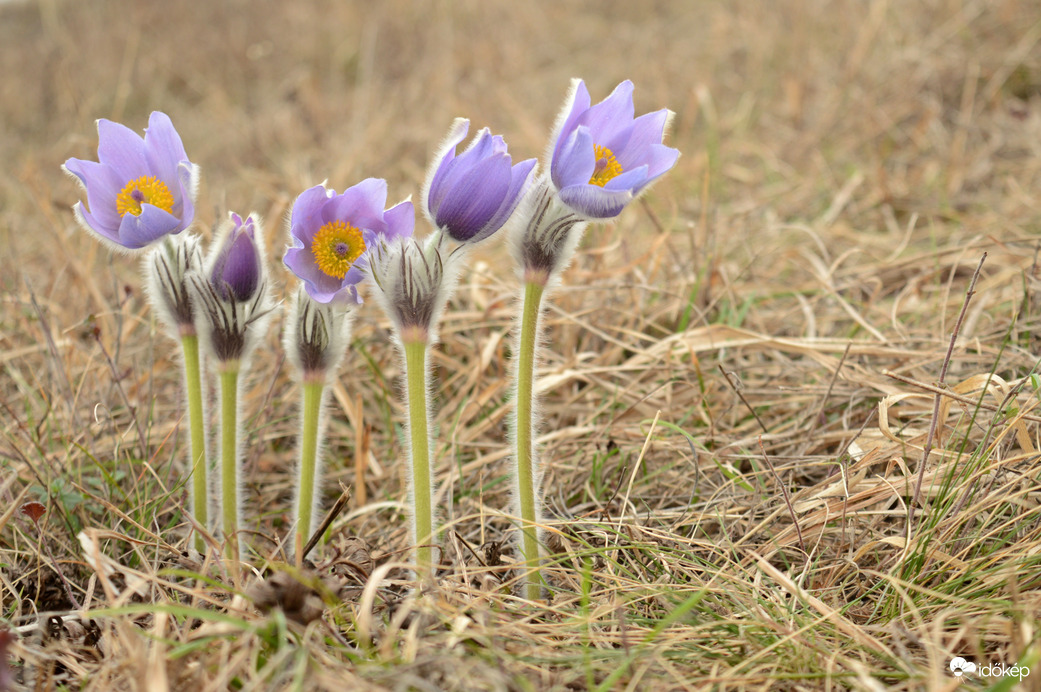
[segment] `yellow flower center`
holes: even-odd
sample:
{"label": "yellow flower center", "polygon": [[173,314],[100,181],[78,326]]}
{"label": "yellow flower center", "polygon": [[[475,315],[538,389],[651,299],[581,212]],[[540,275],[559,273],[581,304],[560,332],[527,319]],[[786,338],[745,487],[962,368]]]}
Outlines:
{"label": "yellow flower center", "polygon": [[341,221],[333,221],[322,226],[314,237],[311,249],[318,268],[327,275],[342,280],[354,262],[359,258],[366,248],[361,230]]}
{"label": "yellow flower center", "polygon": [[596,162],[593,175],[588,184],[604,187],[608,182],[622,173],[623,169],[617,161],[613,152],[606,147],[594,144],[594,152],[596,156]]}
{"label": "yellow flower center", "polygon": [[116,211],[121,217],[128,213],[137,216],[141,214],[142,204],[147,203],[162,209],[168,213],[172,213],[174,198],[168,187],[155,177],[146,175],[130,181],[116,197]]}

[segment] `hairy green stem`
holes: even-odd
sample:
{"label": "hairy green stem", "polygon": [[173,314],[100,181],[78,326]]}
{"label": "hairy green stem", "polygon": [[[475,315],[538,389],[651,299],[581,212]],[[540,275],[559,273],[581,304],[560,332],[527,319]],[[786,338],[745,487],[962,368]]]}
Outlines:
{"label": "hairy green stem", "polygon": [[237,405],[238,393],[239,367],[237,362],[222,362],[220,373],[221,401],[221,490],[222,523],[226,555],[231,564],[236,564],[240,557],[238,534],[238,439]]}
{"label": "hairy green stem", "polygon": [[[190,469],[192,480],[192,509],[195,519],[204,529],[208,528],[208,504],[206,448],[198,337],[194,332],[181,335],[186,385],[186,390],[189,424],[191,462]],[[202,553],[205,549],[205,542],[202,536],[197,534],[195,538],[196,549]]]}
{"label": "hairy green stem", "polygon": [[302,548],[309,539],[313,521],[313,508],[316,474],[321,403],[324,391],[324,378],[319,379],[305,379],[303,385],[302,428],[300,447],[301,451],[298,484],[298,513],[296,527],[296,549]]}
{"label": "hairy green stem", "polygon": [[535,350],[538,339],[538,320],[544,288],[542,284],[530,281],[525,283],[517,359],[516,429],[515,433],[517,470],[516,475],[516,488],[521,514],[521,553],[529,572],[526,587],[528,600],[537,600],[541,598],[544,581],[540,572],[540,550],[537,528],[537,473],[534,450],[533,390],[534,380]]}
{"label": "hairy green stem", "polygon": [[406,364],[407,394],[412,470],[412,482],[414,525],[414,538],[416,545],[416,560],[421,576],[426,577],[432,575],[434,561],[432,544],[435,540],[433,523],[431,475],[429,445],[426,373],[427,340],[410,341],[403,342]]}

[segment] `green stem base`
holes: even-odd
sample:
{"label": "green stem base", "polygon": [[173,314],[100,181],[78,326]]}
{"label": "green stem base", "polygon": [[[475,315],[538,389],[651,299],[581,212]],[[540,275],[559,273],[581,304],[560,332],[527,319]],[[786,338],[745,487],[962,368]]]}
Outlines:
{"label": "green stem base", "polygon": [[300,446],[301,454],[298,472],[298,494],[296,532],[294,552],[299,551],[307,542],[313,527],[313,510],[316,481],[321,405],[325,386],[324,378],[308,377],[303,381],[302,428]]}
{"label": "green stem base", "polygon": [[433,577],[434,549],[432,545],[435,541],[432,502],[432,488],[429,445],[426,368],[427,341],[404,341],[403,345],[406,363],[407,394],[412,470],[412,504],[414,523],[414,539],[416,547],[416,562],[421,577]]}
{"label": "green stem base", "polygon": [[[191,486],[193,515],[197,523],[206,529],[209,523],[208,510],[208,502],[205,423],[203,404],[198,336],[193,333],[182,333],[181,338],[185,376],[187,405],[189,417],[190,450],[191,456],[190,470],[192,481]],[[205,552],[205,542],[202,536],[197,534],[195,538],[195,547],[200,552]]]}
{"label": "green stem base", "polygon": [[516,489],[521,515],[521,554],[528,571],[526,586],[526,595],[529,600],[541,600],[545,582],[540,571],[540,547],[538,536],[537,496],[541,490],[537,487],[538,475],[536,457],[534,451],[534,417],[533,412],[535,351],[538,340],[539,315],[544,288],[543,284],[530,281],[525,283],[523,308],[521,317],[516,379],[517,384],[515,441],[516,445]]}
{"label": "green stem base", "polygon": [[219,377],[221,390],[221,500],[223,534],[226,556],[230,563],[236,565],[240,557],[240,550],[238,536],[239,517],[238,496],[238,432],[237,409],[239,370],[237,363],[226,362],[221,365]]}

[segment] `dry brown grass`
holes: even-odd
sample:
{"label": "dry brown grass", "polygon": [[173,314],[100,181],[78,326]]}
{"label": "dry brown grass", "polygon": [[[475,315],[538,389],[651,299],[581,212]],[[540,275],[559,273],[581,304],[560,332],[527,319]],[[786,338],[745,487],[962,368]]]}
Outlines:
{"label": "dry brown grass", "polygon": [[[951,689],[960,684],[946,669],[952,656],[1033,668],[1023,686],[1041,689],[1041,503],[1036,365],[1041,325],[1041,19],[1023,0],[692,2],[95,2],[43,1],[0,6],[0,241],[4,250],[0,320],[0,587],[3,622],[20,634],[9,651],[18,689],[381,689]],[[169,112],[203,175],[199,227],[208,228],[229,209],[261,211],[272,235],[296,193],[324,179],[339,190],[367,176],[387,177],[393,198],[415,193],[432,149],[457,114],[505,134],[515,155],[537,156],[572,76],[585,77],[595,98],[631,77],[641,112],[667,105],[676,111],[671,143],[684,153],[673,173],[615,223],[592,229],[552,306],[542,375],[547,501],[552,514],[554,599],[541,607],[512,596],[507,491],[508,337],[517,285],[500,244],[486,249],[454,299],[437,353],[441,506],[452,527],[440,589],[415,598],[390,567],[407,547],[395,359],[381,317],[367,304],[337,390],[330,439],[330,488],[354,483],[354,450],[368,449],[365,484],[315,555],[326,603],[310,599],[322,617],[300,626],[277,609],[264,616],[225,584],[220,566],[184,558],[183,422],[174,349],[157,331],[141,294],[136,262],[104,250],[75,227],[69,208],[79,193],[58,167],[69,156],[93,158],[98,116],[142,127],[153,108]],[[283,538],[290,505],[296,399],[273,333],[249,388],[248,514],[265,555]],[[933,391],[970,278],[984,251],[988,255],[950,364],[940,415],[933,418]],[[912,530],[907,510],[930,424],[937,432]],[[48,506],[39,530],[16,509],[32,497]],[[96,542],[93,568],[76,536],[82,530]],[[270,257],[283,287],[277,239]]]}

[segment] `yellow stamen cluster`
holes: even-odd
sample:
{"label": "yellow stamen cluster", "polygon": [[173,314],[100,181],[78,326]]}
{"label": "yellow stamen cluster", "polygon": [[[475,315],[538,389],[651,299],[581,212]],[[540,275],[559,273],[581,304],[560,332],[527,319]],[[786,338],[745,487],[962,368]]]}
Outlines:
{"label": "yellow stamen cluster", "polygon": [[315,261],[319,269],[328,276],[343,279],[352,265],[366,249],[362,231],[340,220],[324,224],[315,235],[311,247]]}
{"label": "yellow stamen cluster", "polygon": [[141,214],[142,204],[148,203],[172,214],[174,199],[172,193],[164,183],[153,176],[146,175],[130,181],[118,194],[116,198],[116,211],[121,217],[128,213],[137,216]]}
{"label": "yellow stamen cluster", "polygon": [[611,150],[606,147],[594,144],[594,150],[596,158],[596,162],[593,175],[588,183],[602,187],[623,172],[622,166],[618,163],[614,154]]}

